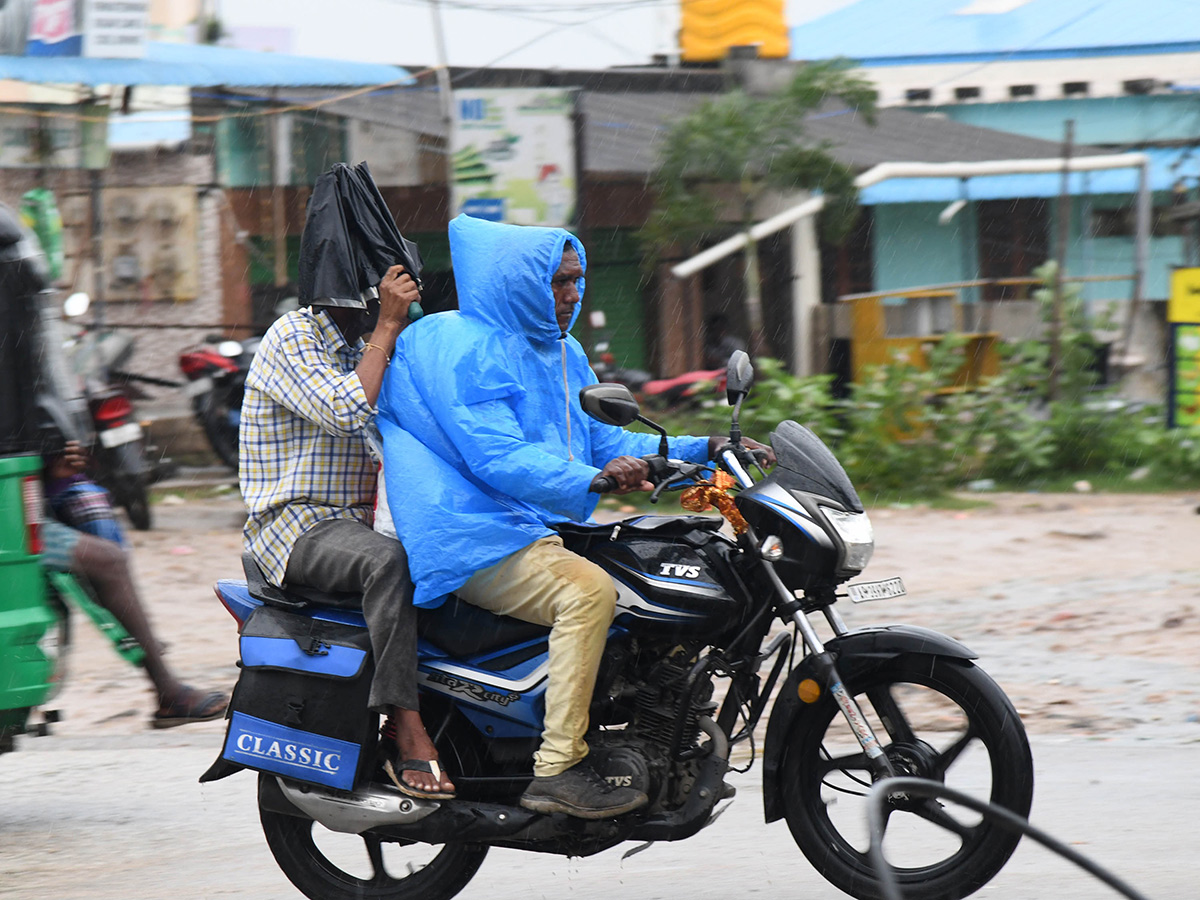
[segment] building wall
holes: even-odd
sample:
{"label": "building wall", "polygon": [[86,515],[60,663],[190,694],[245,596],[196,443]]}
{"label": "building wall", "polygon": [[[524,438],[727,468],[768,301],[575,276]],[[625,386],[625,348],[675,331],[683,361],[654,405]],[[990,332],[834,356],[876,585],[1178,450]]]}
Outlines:
{"label": "building wall", "polygon": [[1200,94],[1123,96],[1035,101],[947,104],[937,107],[937,111],[963,123],[1051,141],[1063,141],[1064,121],[1074,120],[1075,143],[1116,145],[1198,139],[1200,135]]}
{"label": "building wall", "polygon": [[[1067,275],[1090,276],[1128,275],[1134,272],[1135,242],[1133,234],[1114,236],[1084,236],[1091,226],[1089,211],[1120,209],[1125,212],[1132,232],[1133,212],[1129,207],[1133,198],[1119,195],[1099,195],[1088,198],[1073,198],[1066,268]],[[1168,296],[1171,267],[1185,264],[1183,238],[1178,235],[1152,235],[1149,244],[1143,298],[1164,302]],[[1132,281],[1089,283],[1084,289],[1084,298],[1095,301],[1112,300],[1124,301],[1130,298]],[[1155,196],[1155,207],[1165,205],[1167,197]]]}
{"label": "building wall", "polygon": [[974,247],[974,227],[969,207],[961,210],[948,225],[939,225],[938,217],[946,205],[941,203],[915,203],[911,204],[883,204],[875,206],[872,248],[875,268],[875,291],[893,290],[972,279],[976,277],[977,253]]}
{"label": "building wall", "polygon": [[[136,339],[136,349],[127,368],[134,372],[164,378],[178,378],[178,352],[200,340],[226,321],[221,280],[221,219],[224,201],[220,191],[208,189],[212,181],[212,158],[181,152],[114,153],[110,167],[102,173],[104,187],[194,186],[197,193],[196,251],[198,260],[198,289],[196,298],[179,302],[153,299],[136,302],[105,302],[102,313],[106,325],[128,330]],[[45,172],[26,170],[0,170],[0,200],[16,208],[24,191],[40,185],[53,189],[64,223],[64,271],[56,287],[62,299],[76,289],[96,296],[91,249],[91,211],[90,172],[78,169]],[[146,388],[152,395],[172,389]],[[96,307],[84,320],[93,321]]]}
{"label": "building wall", "polygon": [[1087,83],[1089,97],[1119,97],[1127,93],[1126,83],[1149,79],[1159,82],[1185,86],[1200,86],[1200,53],[1168,53],[1121,56],[1085,56],[1083,51],[1065,51],[1063,58],[998,60],[965,59],[953,62],[926,62],[917,57],[902,65],[865,65],[862,72],[879,87],[881,105],[887,106],[910,105],[905,92],[912,90],[929,90],[932,96],[925,103],[941,104],[956,102],[956,89],[977,87],[982,103],[1011,100],[1010,88],[1017,85],[1033,85],[1036,98],[1046,100],[1063,98],[1066,83]]}
{"label": "building wall", "polygon": [[[872,246],[877,290],[895,290],[978,278],[978,257],[972,213],[969,206],[958,213],[948,226],[938,225],[937,216],[946,206],[941,203],[917,203],[909,204],[881,204],[874,207],[875,226]],[[1074,197],[1066,263],[1068,274],[1082,276],[1132,275],[1134,268],[1134,236],[1085,237],[1085,209],[1112,209],[1130,204],[1132,198],[1113,195],[1100,195],[1090,198]],[[1143,297],[1153,300],[1166,300],[1171,267],[1185,264],[1183,239],[1176,235],[1151,237]],[[1129,298],[1131,282],[1107,282],[1087,285],[1084,296],[1096,300],[1123,300]],[[1047,225],[1052,247],[1056,221],[1052,210]]]}

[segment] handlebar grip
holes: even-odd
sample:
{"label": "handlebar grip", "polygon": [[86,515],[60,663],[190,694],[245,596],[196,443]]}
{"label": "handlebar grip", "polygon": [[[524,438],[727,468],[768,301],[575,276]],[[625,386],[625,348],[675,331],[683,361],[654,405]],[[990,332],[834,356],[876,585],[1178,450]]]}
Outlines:
{"label": "handlebar grip", "polygon": [[615,479],[610,476],[598,475],[591,481],[588,491],[600,494],[610,492],[616,489],[617,483]]}

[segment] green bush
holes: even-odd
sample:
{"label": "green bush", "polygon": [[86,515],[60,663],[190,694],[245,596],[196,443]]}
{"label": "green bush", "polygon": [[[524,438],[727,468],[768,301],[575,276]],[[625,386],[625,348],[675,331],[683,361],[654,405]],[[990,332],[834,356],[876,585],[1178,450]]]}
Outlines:
{"label": "green bush", "polygon": [[[928,347],[929,367],[922,369],[901,358],[869,369],[844,400],[832,397],[830,376],[795,378],[776,359],[756,359],[756,386],[742,408],[743,433],[763,440],[779,421],[791,418],[808,426],[830,445],[862,494],[934,496],[976,479],[989,479],[1009,488],[1088,477],[1113,485],[1133,477],[1157,487],[1200,485],[1200,429],[1166,429],[1161,408],[1136,405],[1121,398],[1113,386],[1098,387],[1095,366],[1097,347],[1077,290],[1066,289],[1064,298],[1056,397],[1048,397],[1051,361],[1045,341],[1028,341],[1001,347],[1001,374],[965,391],[954,389],[954,376],[963,363],[968,339],[950,334]],[[728,429],[730,411],[724,400],[712,400],[703,409],[665,415],[664,422],[673,433],[721,433]],[[1052,301],[1052,262],[1036,271],[1045,286],[1035,294],[1047,319]]]}

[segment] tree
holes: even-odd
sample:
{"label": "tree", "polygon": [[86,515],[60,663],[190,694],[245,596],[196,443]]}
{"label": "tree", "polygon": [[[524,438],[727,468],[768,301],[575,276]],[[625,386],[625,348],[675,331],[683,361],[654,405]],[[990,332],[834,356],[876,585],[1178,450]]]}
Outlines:
{"label": "tree", "polygon": [[763,330],[760,281],[756,243],[750,235],[756,203],[767,190],[819,190],[827,197],[821,225],[827,236],[838,242],[848,234],[857,216],[857,193],[852,170],[831,156],[829,144],[805,140],[805,118],[837,99],[875,124],[876,95],[873,86],[842,59],[805,64],[785,88],[768,96],[752,96],[739,89],[708,101],[674,124],[660,152],[660,163],[651,180],[658,199],[640,235],[652,261],[656,261],[674,246],[693,247],[730,229],[721,217],[722,193],[734,192],[741,229],[746,233],[745,266],[746,310],[752,356],[769,351]]}

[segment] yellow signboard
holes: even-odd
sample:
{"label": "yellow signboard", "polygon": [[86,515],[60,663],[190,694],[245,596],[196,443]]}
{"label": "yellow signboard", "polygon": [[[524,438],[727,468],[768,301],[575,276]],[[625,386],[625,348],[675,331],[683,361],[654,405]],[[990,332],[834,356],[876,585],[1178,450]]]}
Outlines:
{"label": "yellow signboard", "polygon": [[1168,321],[1173,322],[1200,323],[1200,267],[1174,268],[1171,277],[1171,286],[1167,312]]}

